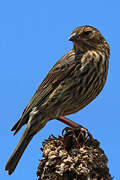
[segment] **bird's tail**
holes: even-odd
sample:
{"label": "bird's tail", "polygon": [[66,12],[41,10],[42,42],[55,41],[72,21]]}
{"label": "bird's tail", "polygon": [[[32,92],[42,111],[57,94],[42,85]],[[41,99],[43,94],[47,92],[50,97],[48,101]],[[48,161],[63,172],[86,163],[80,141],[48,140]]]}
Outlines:
{"label": "bird's tail", "polygon": [[31,134],[31,130],[27,127],[24,132],[19,142],[11,156],[8,161],[5,167],[5,170],[8,170],[8,173],[9,175],[12,174],[16,167],[21,157],[27,146],[35,134],[36,133],[32,134],[34,133]]}

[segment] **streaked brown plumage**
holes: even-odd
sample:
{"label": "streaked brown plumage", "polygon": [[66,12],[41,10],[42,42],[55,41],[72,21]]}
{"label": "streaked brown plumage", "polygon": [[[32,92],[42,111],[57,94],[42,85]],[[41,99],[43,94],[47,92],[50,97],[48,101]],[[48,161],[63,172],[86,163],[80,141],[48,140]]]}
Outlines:
{"label": "streaked brown plumage", "polygon": [[5,168],[11,175],[18,163],[25,149],[32,138],[40,129],[44,127],[49,120],[54,119],[60,116],[65,116],[76,112],[82,109],[88,104],[99,94],[103,87],[105,83],[107,75],[108,70],[109,56],[110,50],[108,44],[101,34],[96,28],[89,26],[81,26],[73,31],[69,39],[71,41],[73,41],[73,49],[65,55],[55,64],[39,87],[35,94],[28,105],[25,109],[20,119],[14,126],[11,131],[15,130],[15,135],[23,125],[27,123],[26,129],[25,130],[16,148],[7,163]]}

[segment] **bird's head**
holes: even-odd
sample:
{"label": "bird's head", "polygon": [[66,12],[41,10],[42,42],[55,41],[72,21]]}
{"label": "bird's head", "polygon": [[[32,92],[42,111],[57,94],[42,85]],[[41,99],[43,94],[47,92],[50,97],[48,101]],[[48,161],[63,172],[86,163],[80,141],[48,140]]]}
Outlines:
{"label": "bird's head", "polygon": [[95,28],[91,26],[85,25],[86,26],[82,26],[75,29],[74,30],[71,34],[71,36],[69,38],[70,41],[73,41],[74,45],[74,48],[76,48],[82,51],[85,51],[91,49],[96,49],[100,50],[104,49],[106,50],[108,49],[109,51],[109,46],[107,42],[99,31]]}

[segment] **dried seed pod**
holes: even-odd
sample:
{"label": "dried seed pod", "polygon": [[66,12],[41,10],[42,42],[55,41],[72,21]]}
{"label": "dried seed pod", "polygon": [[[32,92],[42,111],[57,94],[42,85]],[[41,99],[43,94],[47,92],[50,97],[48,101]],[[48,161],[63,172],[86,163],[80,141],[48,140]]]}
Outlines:
{"label": "dried seed pod", "polygon": [[[84,140],[84,136],[82,137],[83,132],[80,131],[82,130],[68,128],[65,133],[63,137],[58,136],[60,137],[57,138],[53,136],[50,136],[47,141],[44,142],[43,145],[42,149],[43,153],[43,158],[40,162],[37,172],[37,176],[39,176],[39,180],[92,180],[110,180],[112,179],[108,169],[107,164],[108,160],[104,152],[100,147],[98,141],[94,139],[88,138]],[[82,138],[79,137],[81,136]]]}

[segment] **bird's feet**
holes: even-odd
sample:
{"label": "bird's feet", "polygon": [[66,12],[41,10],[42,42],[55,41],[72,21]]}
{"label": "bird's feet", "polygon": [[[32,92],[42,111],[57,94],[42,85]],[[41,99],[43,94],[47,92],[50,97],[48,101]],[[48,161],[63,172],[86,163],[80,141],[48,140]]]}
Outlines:
{"label": "bird's feet", "polygon": [[74,146],[78,148],[82,147],[88,140],[92,141],[93,139],[92,135],[88,132],[88,130],[82,127],[82,128],[80,127],[76,128],[66,127],[62,132],[62,134],[64,138],[63,137],[64,141],[64,144],[67,150],[68,149],[69,151],[70,147]]}
{"label": "bird's feet", "polygon": [[73,144],[77,147],[79,148],[80,147],[84,145],[88,140],[93,141],[93,137],[87,129],[73,121],[65,117],[61,116],[57,118],[56,119],[58,120],[70,126],[70,127],[65,128],[62,133],[64,137],[64,144],[67,149],[71,149],[70,148],[72,145]]}

